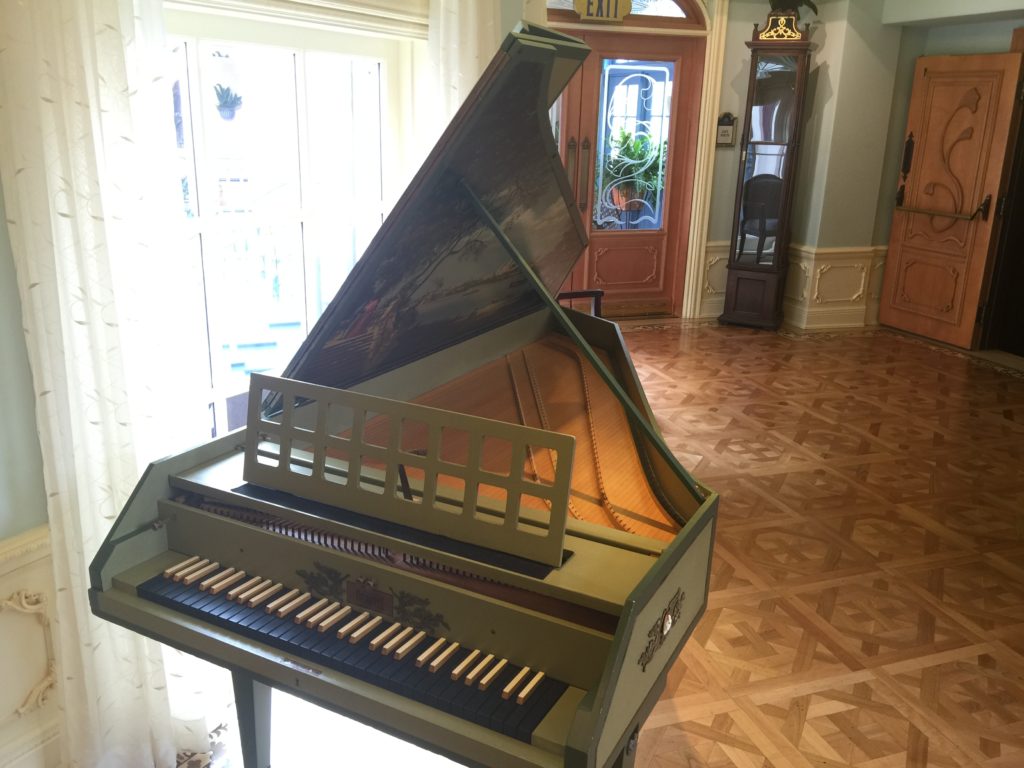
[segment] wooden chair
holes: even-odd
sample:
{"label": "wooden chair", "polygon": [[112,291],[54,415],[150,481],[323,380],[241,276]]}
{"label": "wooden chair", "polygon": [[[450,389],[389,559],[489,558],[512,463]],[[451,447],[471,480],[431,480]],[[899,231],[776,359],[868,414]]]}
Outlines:
{"label": "wooden chair", "polygon": [[760,174],[752,177],[745,182],[744,186],[740,227],[740,255],[743,251],[747,235],[757,236],[756,263],[761,263],[764,248],[767,237],[775,237],[778,231],[783,179],[772,174]]}

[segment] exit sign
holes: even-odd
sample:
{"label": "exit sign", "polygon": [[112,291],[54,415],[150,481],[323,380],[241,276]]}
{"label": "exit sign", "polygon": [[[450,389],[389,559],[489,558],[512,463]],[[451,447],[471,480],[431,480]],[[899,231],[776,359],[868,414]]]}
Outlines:
{"label": "exit sign", "polygon": [[596,22],[621,22],[627,14],[631,13],[632,0],[574,0],[574,7],[583,21]]}

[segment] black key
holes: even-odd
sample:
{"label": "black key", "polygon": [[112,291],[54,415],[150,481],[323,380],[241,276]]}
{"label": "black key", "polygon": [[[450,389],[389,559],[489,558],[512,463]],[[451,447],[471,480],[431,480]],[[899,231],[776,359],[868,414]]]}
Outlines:
{"label": "black key", "polygon": [[293,629],[285,629],[280,636],[282,641],[296,649],[296,652],[305,647],[306,642],[314,638],[319,640],[324,638],[324,634],[318,632],[314,629],[307,628],[300,625],[293,625]]}
{"label": "black key", "polygon": [[249,609],[245,606],[229,600],[226,604],[223,610],[218,611],[216,617],[222,626],[233,626],[237,618],[245,614]]}
{"label": "black key", "polygon": [[181,596],[180,604],[184,607],[190,608],[204,601],[204,599],[208,597],[208,594],[199,590],[197,586],[193,585],[189,594]]}
{"label": "black key", "polygon": [[[430,662],[416,668],[416,658],[437,639],[427,637],[405,658],[400,661],[369,648],[369,643],[380,630],[370,633],[356,644],[335,637],[339,624],[322,633],[294,622],[294,614],[281,618],[265,610],[266,604],[251,608],[229,600],[225,591],[216,596],[199,589],[199,582],[187,587],[159,574],[138,586],[137,593],[144,598],[290,653],[421,702],[529,743],[533,732],[566,689],[565,684],[546,677],[523,706],[515,703],[515,694],[508,700],[502,699],[501,692],[520,670],[518,666],[507,664],[483,692],[477,686],[489,670],[483,670],[471,686],[464,684],[465,677],[485,655],[481,653],[456,682],[450,679],[451,672],[471,654],[472,649],[460,648],[435,674],[429,671]],[[520,686],[520,691],[533,676],[529,674]]]}
{"label": "black key", "polygon": [[279,635],[283,642],[298,642],[293,639],[301,636],[305,636],[305,632],[315,632],[315,629],[307,629],[304,624],[297,624],[292,622],[291,628],[283,631]]}
{"label": "black key", "polygon": [[249,629],[249,625],[262,618],[262,613],[257,609],[244,606],[241,609],[233,613],[227,620],[231,628],[235,631],[249,637],[253,636]]}
{"label": "black key", "polygon": [[515,737],[522,741],[529,742],[533,732],[567,688],[565,684],[546,677],[527,701],[520,707],[524,709],[524,716],[516,722]]}
{"label": "black key", "polygon": [[391,689],[391,676],[395,670],[401,663],[388,656],[384,656],[379,650],[373,652],[377,658],[368,662],[366,670],[368,680],[373,683],[389,690]]}
{"label": "black key", "polygon": [[426,697],[424,701],[433,707],[451,712],[451,704],[453,699],[464,690],[461,676],[459,680],[452,680],[450,676],[452,670],[460,664],[472,653],[472,649],[460,648],[446,664],[433,675],[438,679],[423,692]]}
{"label": "black key", "polygon": [[485,691],[481,691],[477,688],[478,698],[471,704],[471,708],[467,715],[467,719],[485,727],[490,727],[491,713],[504,701],[501,697],[501,691],[511,680],[517,670],[511,665],[506,663],[504,667],[492,681]]}
{"label": "black key", "polygon": [[322,632],[314,630],[308,630],[309,636],[299,645],[302,649],[316,655],[320,655],[327,647],[331,647],[335,651],[339,649],[333,644],[338,642],[335,633],[330,631]]}
{"label": "black key", "polygon": [[229,604],[221,610],[220,606],[215,607],[216,615],[208,614],[208,620],[220,627],[233,631],[238,631],[237,627],[230,617],[241,614],[245,609],[233,604]]}
{"label": "black key", "polygon": [[200,592],[201,597],[192,603],[193,610],[199,611],[205,614],[209,614],[209,608],[214,605],[219,604],[220,600],[220,595],[212,595],[207,592]]}
{"label": "black key", "polygon": [[449,710],[453,715],[466,719],[469,704],[474,698],[477,692],[474,686],[464,684],[464,677],[458,681],[459,689],[453,692],[449,704]]}
{"label": "black key", "polygon": [[160,597],[167,605],[178,603],[184,595],[188,592],[189,588],[182,584],[168,581],[166,589],[161,590]]}
{"label": "black key", "polygon": [[522,706],[517,704],[515,699],[519,692],[530,680],[535,671],[531,670],[512,694],[508,700],[501,697],[502,690],[523,668],[513,665],[509,678],[501,682],[501,686],[496,690],[497,702],[495,706],[490,708],[488,712],[489,722],[488,727],[499,732],[503,731],[504,724]]}
{"label": "black key", "polygon": [[507,678],[507,664],[498,674],[495,679],[486,690],[479,690],[479,683],[501,659],[494,659],[488,666],[474,681],[471,686],[465,686],[471,693],[467,696],[462,694],[458,697],[455,705],[456,709],[455,714],[463,718],[479,724],[486,724],[488,717],[481,711],[492,698],[500,698],[500,687],[496,695],[494,687],[502,679]]}
{"label": "black key", "polygon": [[265,612],[261,607],[256,608],[261,614],[260,618],[250,624],[249,627],[251,631],[259,633],[261,635],[267,634],[271,626],[276,627],[281,620],[274,616]]}
{"label": "black key", "polygon": [[284,626],[284,620],[275,616],[265,614],[266,619],[261,622],[258,627],[254,627],[254,631],[258,632],[261,641],[269,645],[286,649],[288,648],[281,644],[273,635],[274,631],[280,629]]}
{"label": "black key", "polygon": [[382,682],[381,684],[396,692],[401,693],[403,686],[403,681],[411,674],[416,671],[415,662],[416,654],[412,653],[400,660],[395,659],[394,652],[388,657],[384,657],[390,659],[390,665],[381,671],[382,677]]}
{"label": "black key", "polygon": [[265,616],[264,612],[258,608],[253,608],[244,606],[242,611],[237,613],[232,616],[231,621],[236,627],[248,629],[252,624],[261,621]]}
{"label": "black key", "polygon": [[427,685],[430,674],[426,665],[417,668],[415,662],[417,656],[411,655],[402,662],[402,666],[397,669],[392,677],[392,683],[396,692],[406,697],[422,701],[419,691]]}
{"label": "black key", "polygon": [[141,584],[137,588],[137,593],[150,599],[156,600],[164,594],[167,590],[177,585],[172,580],[163,578],[162,576],[157,576]]}
{"label": "black key", "polygon": [[350,646],[348,654],[340,653],[334,657],[334,661],[341,664],[341,670],[358,679],[367,680],[366,669],[369,662],[373,660],[374,653],[368,649],[368,644],[364,639],[361,643],[351,644],[345,639],[345,644]]}
{"label": "black key", "polygon": [[274,638],[284,642],[288,642],[286,638],[297,634],[306,629],[304,625],[296,624],[290,618],[286,617],[284,623],[270,633]]}

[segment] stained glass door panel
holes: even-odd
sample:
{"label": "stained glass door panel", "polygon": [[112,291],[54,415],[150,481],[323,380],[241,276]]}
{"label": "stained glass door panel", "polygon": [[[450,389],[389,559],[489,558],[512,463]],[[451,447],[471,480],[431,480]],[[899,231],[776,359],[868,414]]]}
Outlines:
{"label": "stained glass door panel", "polygon": [[654,230],[662,228],[666,161],[670,129],[673,62],[665,62],[603,58],[601,64],[601,73],[596,145],[599,149],[594,167],[595,193],[591,214],[593,228],[603,230]]}

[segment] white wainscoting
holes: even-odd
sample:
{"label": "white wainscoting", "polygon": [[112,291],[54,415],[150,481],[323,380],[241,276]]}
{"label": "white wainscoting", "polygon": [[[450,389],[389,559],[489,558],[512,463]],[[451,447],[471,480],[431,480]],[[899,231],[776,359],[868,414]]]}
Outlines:
{"label": "white wainscoting", "polygon": [[704,264],[700,273],[702,282],[699,315],[699,319],[714,319],[721,315],[724,308],[725,292],[727,276],[727,262],[729,254],[729,243],[725,241],[717,241],[706,244]]}
{"label": "white wainscoting", "polygon": [[47,526],[40,527],[0,541],[0,646],[4,650],[0,657],[0,749],[0,768],[50,768],[59,765],[58,718],[56,695],[57,674],[52,631],[53,588],[49,534]]}
{"label": "white wainscoting", "polygon": [[[878,309],[887,248],[883,246],[869,246],[858,248],[814,248],[794,244],[790,249],[790,259],[784,298],[784,325],[802,330],[816,330],[871,327],[877,325]],[[716,319],[724,309],[729,242],[721,241],[707,243],[701,274],[702,284],[699,319]]]}
{"label": "white wainscoting", "polygon": [[784,322],[787,326],[808,330],[859,328],[877,325],[881,285],[887,248],[883,246],[869,246],[858,248],[813,248],[798,245],[790,247],[790,263],[784,298]]}

